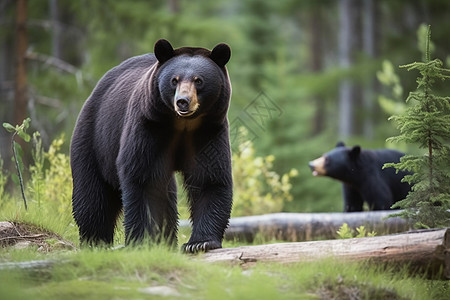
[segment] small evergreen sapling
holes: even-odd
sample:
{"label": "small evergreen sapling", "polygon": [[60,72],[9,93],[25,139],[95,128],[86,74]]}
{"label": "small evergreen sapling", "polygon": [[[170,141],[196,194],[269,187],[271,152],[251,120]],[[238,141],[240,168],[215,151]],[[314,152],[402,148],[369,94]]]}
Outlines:
{"label": "small evergreen sapling", "polygon": [[442,63],[439,59],[430,60],[430,40],[431,34],[430,27],[427,28],[425,44],[425,61],[412,63],[401,67],[411,70],[418,70],[420,75],[417,79],[418,86],[416,91],[410,93],[406,101],[411,104],[403,114],[390,117],[397,122],[400,132],[400,136],[390,137],[388,141],[412,143],[427,151],[424,155],[405,155],[399,163],[389,163],[384,167],[394,167],[398,170],[405,170],[415,172],[411,175],[407,175],[403,180],[414,185],[411,191],[404,200],[398,202],[392,207],[404,209],[401,213],[393,215],[404,217],[414,222],[416,227],[443,227],[450,226],[450,97],[444,97],[437,94],[433,91],[433,86],[436,81],[450,79],[450,70],[443,68]]}

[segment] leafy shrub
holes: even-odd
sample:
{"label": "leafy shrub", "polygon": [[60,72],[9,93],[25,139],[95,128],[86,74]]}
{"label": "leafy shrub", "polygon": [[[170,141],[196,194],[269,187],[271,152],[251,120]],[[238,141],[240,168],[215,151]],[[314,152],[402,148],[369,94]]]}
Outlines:
{"label": "leafy shrub", "polygon": [[[42,198],[47,201],[52,202],[52,206],[57,209],[58,213],[62,213],[67,211],[71,211],[72,182],[69,156],[60,152],[64,142],[64,136],[54,140],[51,144],[47,152],[43,152],[41,140],[38,133],[33,134],[33,140],[35,144],[33,155],[34,164],[30,167],[31,177],[29,190],[32,198],[40,207]],[[45,169],[44,165],[49,165]]]}
{"label": "leafy shrub", "polygon": [[28,200],[25,204],[29,209],[23,212],[22,207],[15,194],[7,195],[4,189],[7,179],[6,173],[0,172],[0,196],[1,218],[17,221],[23,221],[28,223],[32,223],[59,233],[67,232],[75,238],[76,231],[74,230],[71,205],[72,183],[69,156],[61,152],[61,148],[64,143],[64,136],[53,141],[46,153],[43,148],[41,139],[39,133],[35,132],[31,137],[23,138],[23,134],[19,135],[21,128],[17,126],[15,127],[8,124],[4,127],[9,131],[20,136],[26,142],[33,141],[32,154],[33,160],[27,169],[22,163],[23,151],[16,151],[15,159],[18,163],[20,174],[29,171],[29,179],[25,182],[20,181],[20,186],[23,193],[23,198]]}
{"label": "leafy shrub", "polygon": [[342,239],[358,238],[365,237],[371,237],[376,236],[376,232],[372,231],[373,232],[367,232],[367,229],[363,226],[356,228],[356,231],[349,227],[347,223],[344,223],[337,232],[339,238]]}
{"label": "leafy shrub", "polygon": [[[285,201],[292,201],[293,198],[290,192],[292,186],[289,179],[298,175],[297,169],[293,169],[288,173],[281,175],[272,170],[275,158],[272,154],[265,157],[256,156],[252,141],[248,141],[240,144],[238,153],[233,153],[232,157],[234,190],[234,202],[232,216],[238,216],[264,214],[278,212],[282,210]],[[243,131],[243,135],[247,134]]]}

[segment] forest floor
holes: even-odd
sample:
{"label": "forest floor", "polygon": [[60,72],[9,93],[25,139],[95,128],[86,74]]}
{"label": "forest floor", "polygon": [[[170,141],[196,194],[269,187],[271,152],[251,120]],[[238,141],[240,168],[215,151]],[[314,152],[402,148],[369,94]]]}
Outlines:
{"label": "forest floor", "polygon": [[0,247],[12,247],[16,249],[22,249],[30,247],[37,248],[37,251],[44,252],[52,252],[53,250],[70,249],[76,250],[76,247],[70,242],[65,240],[55,233],[38,227],[32,224],[9,222],[4,221],[0,223]]}
{"label": "forest floor", "polygon": [[[395,270],[387,266],[381,267],[372,266],[366,263],[350,263],[328,259],[316,262],[308,262],[289,264],[262,263],[250,268],[244,268],[227,264],[207,263],[201,260],[201,255],[185,255],[164,246],[152,246],[132,248],[98,249],[78,249],[72,242],[65,240],[57,234],[30,224],[7,222],[0,222],[0,294],[6,299],[77,299],[226,299],[444,299],[450,290],[449,281],[431,280],[418,275],[412,275],[405,270]],[[45,262],[35,264],[29,262]]]}

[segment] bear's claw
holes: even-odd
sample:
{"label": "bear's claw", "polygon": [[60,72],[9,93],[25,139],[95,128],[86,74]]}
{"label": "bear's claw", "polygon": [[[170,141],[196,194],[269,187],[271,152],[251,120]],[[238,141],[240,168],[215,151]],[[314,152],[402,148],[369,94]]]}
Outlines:
{"label": "bear's claw", "polygon": [[189,242],[183,245],[182,248],[182,252],[189,253],[193,253],[204,252],[215,249],[220,248],[221,248],[221,244],[215,241],[206,241],[204,242]]}

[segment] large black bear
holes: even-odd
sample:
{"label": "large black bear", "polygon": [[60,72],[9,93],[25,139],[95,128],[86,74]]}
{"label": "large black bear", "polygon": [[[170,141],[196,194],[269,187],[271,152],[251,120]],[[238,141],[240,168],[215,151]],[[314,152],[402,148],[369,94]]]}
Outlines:
{"label": "large black bear", "polygon": [[182,173],[189,200],[193,229],[189,241],[181,248],[187,252],[205,251],[221,247],[223,236],[229,221],[232,204],[232,189],[231,158],[227,115],[231,93],[231,86],[225,65],[230,60],[231,50],[227,44],[219,44],[211,51],[203,48],[183,47],[174,50],[167,40],[158,40],[154,47],[154,54],[147,54],[131,58],[107,72],[99,82],[86,102],[78,118],[71,142],[71,164],[73,180],[73,214],[78,227],[82,244],[112,244],[117,219],[123,208],[126,244],[141,242],[145,237],[155,241],[167,240],[172,245],[176,245],[178,220],[176,183],[174,176],[175,170]]}
{"label": "large black bear", "polygon": [[328,176],[343,182],[344,211],[349,212],[362,211],[364,202],[368,204],[370,210],[384,210],[389,209],[396,202],[405,198],[410,190],[410,185],[401,181],[404,176],[411,173],[405,172],[396,172],[394,168],[388,168],[382,169],[384,164],[390,162],[397,163],[404,154],[398,151],[386,149],[374,150],[362,150],[360,146],[349,147],[345,147],[344,143],[339,142],[334,149],[315,160],[308,163],[313,172],[313,176]]}

